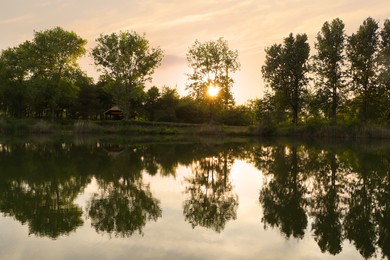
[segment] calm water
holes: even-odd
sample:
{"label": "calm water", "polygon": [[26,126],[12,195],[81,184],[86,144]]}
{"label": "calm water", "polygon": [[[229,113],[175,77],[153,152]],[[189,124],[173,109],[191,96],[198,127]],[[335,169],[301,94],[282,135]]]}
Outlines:
{"label": "calm water", "polygon": [[74,141],[28,140],[0,140],[0,259],[286,259],[336,259],[389,258],[390,252],[390,144],[382,143],[308,143],[288,141],[234,141],[224,143],[220,141],[172,142],[156,142],[93,140],[72,140]]}

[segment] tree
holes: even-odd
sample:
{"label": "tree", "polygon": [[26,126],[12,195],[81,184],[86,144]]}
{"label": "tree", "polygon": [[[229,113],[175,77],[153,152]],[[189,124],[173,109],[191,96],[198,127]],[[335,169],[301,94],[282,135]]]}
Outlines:
{"label": "tree", "polygon": [[29,53],[31,56],[29,57],[30,65],[29,67],[33,77],[38,77],[44,79],[60,80],[65,75],[69,75],[72,71],[79,70],[79,66],[76,60],[86,53],[85,46],[87,41],[78,36],[75,32],[69,32],[59,27],[54,28],[34,33],[34,38],[32,42],[26,42],[29,49]]}
{"label": "tree", "polygon": [[31,92],[29,90],[25,80],[28,74],[28,70],[26,62],[28,58],[27,48],[26,44],[22,44],[17,47],[7,49],[2,51],[0,57],[0,97],[1,109],[5,115],[16,117],[21,117],[26,115],[28,108],[29,102],[31,99]]}
{"label": "tree", "polygon": [[117,34],[113,33],[109,35],[101,35],[97,40],[97,46],[91,51],[96,65],[100,67],[103,71],[103,77],[111,83],[111,92],[115,100],[124,112],[126,119],[130,116],[135,117],[135,108],[140,105],[144,92],[144,86],[145,82],[150,80],[155,68],[160,65],[163,57],[163,52],[159,47],[155,48],[151,48],[148,41],[144,35],[140,35],[135,32],[121,32]]}
{"label": "tree", "polygon": [[157,119],[156,117],[157,121],[165,121],[169,122],[176,121],[176,115],[175,110],[179,102],[180,97],[176,89],[177,88],[171,88],[167,86],[164,86],[161,92],[161,97],[159,98],[157,114],[156,113]]}
{"label": "tree", "polygon": [[145,103],[144,106],[146,111],[148,115],[148,119],[152,121],[156,120],[155,119],[155,115],[157,111],[158,107],[158,102],[160,98],[161,94],[159,89],[155,86],[152,86],[146,93]]}
{"label": "tree", "polygon": [[193,70],[192,74],[188,74],[188,78],[190,82],[187,87],[190,91],[192,96],[197,100],[204,101],[208,99],[207,95],[207,91],[211,84],[219,88],[219,93],[216,98],[218,103],[228,106],[234,104],[234,99],[231,90],[234,81],[231,77],[231,73],[235,72],[240,68],[240,64],[238,60],[238,50],[230,50],[227,41],[220,37],[217,41],[209,41],[202,43],[197,40],[195,42],[189,50],[187,54],[187,60],[190,66]]}
{"label": "tree", "polygon": [[387,110],[386,108],[384,112],[387,117],[387,120],[390,120],[390,20],[388,19],[384,21],[384,26],[380,34],[381,38],[380,45],[381,50],[380,51],[380,56],[378,61],[379,63],[379,82],[382,86],[385,91],[385,96],[387,100],[386,104]]}
{"label": "tree", "polygon": [[377,89],[377,65],[375,61],[377,57],[379,44],[378,23],[370,17],[365,20],[356,33],[351,35],[348,40],[347,49],[347,55],[350,62],[350,67],[353,83],[353,87],[352,89],[355,95],[361,100],[362,112],[362,118],[363,122],[366,122],[368,118],[368,111],[369,103],[373,101],[371,98]]}
{"label": "tree", "polygon": [[314,56],[314,69],[317,74],[317,80],[316,84],[317,88],[317,93],[322,96],[325,104],[330,104],[331,108],[331,118],[333,123],[336,124],[337,120],[337,110],[340,105],[340,101],[342,96],[340,91],[343,89],[343,78],[344,74],[343,70],[344,64],[344,45],[345,41],[344,22],[337,18],[330,23],[329,22],[325,22],[321,30],[317,35],[317,41],[314,46],[317,50],[317,55]]}
{"label": "tree", "polygon": [[[12,116],[25,116],[27,115],[40,116],[51,114],[53,117],[55,113],[62,115],[64,109],[68,109],[75,100],[78,90],[75,84],[73,75],[81,72],[77,61],[86,51],[84,47],[87,41],[78,36],[73,32],[69,32],[59,27],[34,33],[34,37],[32,41],[25,41],[18,46],[3,51],[0,60],[2,69],[1,78],[5,81],[2,85],[3,94],[11,95],[4,105],[4,110]],[[40,108],[36,112],[34,108]]]}
{"label": "tree", "polygon": [[176,108],[176,115],[179,122],[188,123],[203,123],[207,122],[208,118],[208,108],[209,107],[205,106],[204,102],[195,101],[192,97],[188,96],[180,99],[178,104]]}
{"label": "tree", "polygon": [[302,94],[305,90],[308,79],[306,75],[309,70],[308,62],[310,47],[307,41],[307,34],[299,34],[294,38],[293,34],[290,34],[289,37],[285,38],[283,44],[275,44],[270,47],[265,49],[266,55],[266,61],[262,68],[262,74],[267,86],[271,88],[274,92],[275,97],[285,106],[290,108],[292,112],[293,123],[296,127],[298,123],[298,116],[302,103]]}
{"label": "tree", "polygon": [[25,62],[27,64],[29,73],[31,75],[29,80],[32,88],[34,102],[33,106],[38,109],[35,115],[42,116],[51,115],[52,119],[56,115],[60,118],[64,111],[71,109],[76,99],[78,90],[73,75],[82,73],[77,61],[86,52],[85,47],[87,41],[78,36],[76,33],[67,31],[59,27],[54,28],[34,33],[34,39],[30,42],[28,41],[24,43],[28,56]]}

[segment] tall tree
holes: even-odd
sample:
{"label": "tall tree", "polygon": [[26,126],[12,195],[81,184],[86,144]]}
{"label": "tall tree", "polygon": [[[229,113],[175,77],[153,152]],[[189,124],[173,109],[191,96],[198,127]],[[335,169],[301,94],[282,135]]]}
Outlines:
{"label": "tall tree", "polygon": [[228,106],[234,104],[234,99],[231,90],[234,81],[230,75],[235,72],[240,68],[240,64],[238,60],[238,51],[230,49],[227,41],[220,37],[217,41],[207,41],[202,43],[196,40],[187,53],[187,60],[190,66],[193,70],[192,74],[188,74],[189,83],[187,86],[193,96],[198,100],[207,100],[207,93],[208,89],[211,85],[215,85],[220,91],[216,98],[217,102]]}
{"label": "tall tree", "polygon": [[283,103],[292,110],[293,125],[298,125],[298,115],[302,105],[302,95],[305,89],[308,79],[306,75],[309,70],[308,62],[310,47],[307,41],[307,34],[299,34],[295,37],[291,33],[289,37],[285,38],[283,44],[275,44],[270,47],[265,49],[266,53],[266,61],[262,68],[263,77],[267,85],[274,91],[274,95],[281,98],[277,98]]}
{"label": "tall tree", "polygon": [[155,68],[160,65],[163,57],[163,52],[159,47],[155,48],[151,48],[148,41],[144,35],[140,35],[135,32],[121,32],[117,34],[113,33],[109,35],[101,35],[97,40],[97,46],[91,51],[96,65],[100,67],[103,71],[103,75],[105,79],[112,83],[112,94],[115,100],[124,112],[126,119],[130,116],[135,116],[134,109],[139,105],[144,93],[144,88],[145,82],[150,80]]}
{"label": "tall tree", "polygon": [[34,33],[34,38],[32,42],[28,42],[25,44],[29,45],[30,51],[30,69],[34,77],[38,77],[44,79],[61,79],[66,74],[68,74],[75,70],[80,69],[76,60],[86,53],[85,46],[87,41],[78,36],[75,32],[66,31],[58,26],[54,28]]}
{"label": "tall tree", "polygon": [[385,94],[387,101],[386,108],[387,106],[387,111],[384,111],[387,117],[387,120],[390,121],[390,19],[385,19],[384,26],[380,33],[381,38],[380,45],[381,50],[380,51],[380,55],[378,60],[379,62],[379,82],[382,86],[386,94]]}
{"label": "tall tree", "polygon": [[351,35],[348,40],[347,49],[347,53],[350,63],[350,68],[353,79],[353,93],[361,99],[362,111],[362,118],[363,122],[366,122],[368,118],[368,110],[369,102],[373,102],[370,98],[377,90],[377,67],[376,60],[378,53],[379,42],[378,23],[373,18],[368,17],[359,28],[357,32]]}
{"label": "tall tree", "polygon": [[317,53],[314,57],[314,69],[317,75],[316,81],[317,93],[322,97],[321,100],[326,104],[330,104],[331,108],[331,118],[333,123],[336,124],[337,120],[337,110],[340,104],[340,100],[342,96],[341,90],[343,89],[343,78],[344,74],[343,70],[344,64],[344,52],[345,40],[344,25],[343,21],[337,18],[330,23],[329,22],[325,22],[321,30],[317,35],[317,41],[315,44],[315,48],[317,49]]}
{"label": "tall tree", "polygon": [[25,60],[26,62],[28,56],[26,46],[25,44],[21,44],[20,46],[3,50],[0,56],[0,98],[1,110],[6,116],[21,117],[27,114],[28,105],[31,95],[31,91],[27,87],[25,80],[28,74],[28,70]]}
{"label": "tall tree", "polygon": [[61,117],[64,111],[69,109],[75,101],[77,97],[78,87],[75,85],[74,74],[82,74],[77,60],[86,53],[85,46],[87,41],[78,36],[75,32],[66,31],[58,26],[54,28],[34,33],[34,39],[30,42],[28,41],[24,43],[28,51],[29,56],[26,62],[29,68],[31,88],[32,88],[35,112],[35,116],[50,116],[54,119],[54,116]]}

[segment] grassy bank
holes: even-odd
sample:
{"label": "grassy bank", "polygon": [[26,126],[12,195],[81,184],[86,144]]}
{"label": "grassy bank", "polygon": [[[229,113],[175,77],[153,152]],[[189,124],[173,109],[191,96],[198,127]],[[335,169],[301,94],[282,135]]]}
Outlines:
{"label": "grassy bank", "polygon": [[109,135],[174,135],[225,136],[279,136],[292,137],[315,138],[370,139],[390,139],[390,126],[363,125],[314,125],[277,127],[260,125],[256,126],[229,126],[221,125],[168,123],[158,122],[130,121],[97,121],[71,120],[49,121],[34,119],[0,119],[0,135],[19,135],[32,134],[47,135],[51,134],[70,135],[100,134]]}
{"label": "grassy bank", "polygon": [[113,121],[109,120],[103,121],[71,120],[49,121],[34,119],[0,119],[0,134],[5,135],[45,134],[69,134],[80,135],[85,134],[130,135],[218,135],[249,136],[254,134],[250,133],[248,127],[216,125],[201,124],[203,125],[195,124],[167,123],[161,122],[129,121]]}
{"label": "grassy bank", "polygon": [[308,125],[310,126],[287,127],[277,129],[277,136],[297,136],[306,138],[336,138],[353,140],[358,139],[390,139],[390,128],[385,126],[369,125]]}

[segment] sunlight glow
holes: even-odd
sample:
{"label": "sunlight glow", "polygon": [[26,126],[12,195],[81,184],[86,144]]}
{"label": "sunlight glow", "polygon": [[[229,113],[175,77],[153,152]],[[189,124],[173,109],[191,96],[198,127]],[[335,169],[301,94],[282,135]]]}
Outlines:
{"label": "sunlight glow", "polygon": [[208,95],[212,97],[214,97],[218,95],[220,89],[216,86],[214,85],[210,85],[208,89]]}

